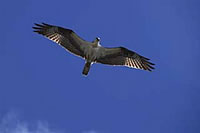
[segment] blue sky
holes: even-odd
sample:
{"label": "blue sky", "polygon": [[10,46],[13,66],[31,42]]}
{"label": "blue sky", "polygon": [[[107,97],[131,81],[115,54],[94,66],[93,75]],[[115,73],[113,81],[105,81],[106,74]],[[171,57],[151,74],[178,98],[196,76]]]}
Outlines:
{"label": "blue sky", "polygon": [[[3,132],[9,128],[10,133],[17,133],[21,131],[16,124],[9,121],[17,120],[25,133],[41,132],[42,133],[56,133],[61,131],[65,133],[158,133],[200,133],[200,108],[199,104],[200,100],[199,60],[200,56],[200,15],[200,0],[117,0],[103,0],[99,1],[95,0],[59,0],[55,1],[49,0],[21,0],[17,1],[3,0],[0,5],[1,24],[0,65],[0,131]],[[97,36],[101,38],[101,44],[107,47],[124,46],[146,57],[150,58],[152,62],[156,64],[156,68],[154,72],[148,72],[122,67],[115,67],[98,64],[94,64],[91,69],[88,78],[81,75],[84,64],[83,60],[67,52],[59,46],[43,37],[32,32],[33,23],[44,22],[73,29],[78,34],[86,40],[91,41]],[[44,126],[44,123],[48,123],[48,126]],[[5,121],[9,126],[5,126]],[[41,129],[41,120],[43,129]]]}

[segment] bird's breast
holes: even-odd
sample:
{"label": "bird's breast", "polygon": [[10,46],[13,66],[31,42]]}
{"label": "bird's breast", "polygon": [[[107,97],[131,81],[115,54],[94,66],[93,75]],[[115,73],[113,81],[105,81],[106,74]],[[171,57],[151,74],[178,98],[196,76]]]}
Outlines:
{"label": "bird's breast", "polygon": [[97,58],[101,56],[101,47],[97,46],[99,47],[89,47],[85,48],[84,52],[87,60],[92,62],[96,60]]}

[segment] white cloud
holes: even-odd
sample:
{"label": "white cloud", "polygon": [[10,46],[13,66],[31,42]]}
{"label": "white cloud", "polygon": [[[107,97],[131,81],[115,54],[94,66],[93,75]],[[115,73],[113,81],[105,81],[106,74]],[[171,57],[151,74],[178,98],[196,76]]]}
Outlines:
{"label": "white cloud", "polygon": [[62,132],[51,130],[53,129],[49,129],[51,128],[49,127],[47,122],[43,122],[39,121],[35,123],[28,123],[24,121],[22,121],[20,120],[15,112],[10,112],[5,115],[6,116],[0,117],[0,133],[60,133]]}
{"label": "white cloud", "polygon": [[[70,132],[64,132],[56,131],[49,127],[47,122],[39,121],[38,121],[34,123],[32,121],[32,123],[20,120],[20,119],[16,112],[10,112],[5,115],[0,115],[0,133],[72,133]],[[93,130],[87,130],[80,133],[104,133],[106,132],[101,132]]]}

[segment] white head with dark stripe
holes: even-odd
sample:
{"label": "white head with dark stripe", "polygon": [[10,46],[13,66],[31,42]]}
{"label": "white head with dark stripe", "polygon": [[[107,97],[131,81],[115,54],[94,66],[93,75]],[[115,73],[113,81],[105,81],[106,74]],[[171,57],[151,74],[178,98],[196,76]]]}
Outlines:
{"label": "white head with dark stripe", "polygon": [[99,45],[100,45],[100,38],[98,37],[97,36],[93,42]]}
{"label": "white head with dark stripe", "polygon": [[99,42],[100,42],[100,38],[98,37],[96,37],[96,41]]}

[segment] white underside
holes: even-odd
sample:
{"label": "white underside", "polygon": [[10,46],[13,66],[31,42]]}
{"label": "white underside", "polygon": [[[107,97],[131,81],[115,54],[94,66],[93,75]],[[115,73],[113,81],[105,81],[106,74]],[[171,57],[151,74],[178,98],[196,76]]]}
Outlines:
{"label": "white underside", "polygon": [[96,59],[102,56],[104,52],[104,48],[100,45],[99,45],[96,47],[95,48],[90,45],[85,45],[87,46],[82,47],[85,55],[86,55],[86,60],[92,62]]}

